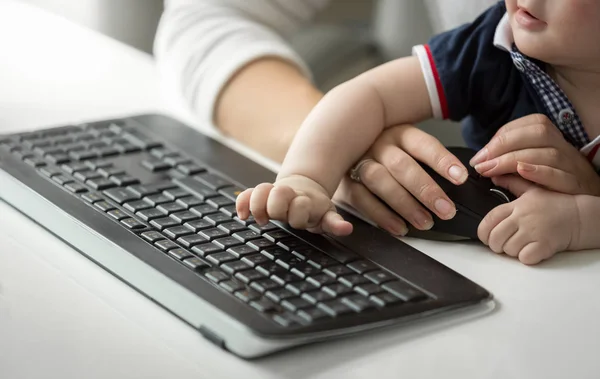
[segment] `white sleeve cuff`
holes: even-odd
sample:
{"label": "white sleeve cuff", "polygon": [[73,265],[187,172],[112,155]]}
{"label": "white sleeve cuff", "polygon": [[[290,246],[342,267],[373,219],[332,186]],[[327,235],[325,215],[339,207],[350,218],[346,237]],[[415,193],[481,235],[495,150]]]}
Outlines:
{"label": "white sleeve cuff", "polygon": [[420,45],[413,47],[412,54],[419,59],[431,102],[433,116],[438,119],[447,119],[449,116],[447,103],[440,77],[428,45]]}

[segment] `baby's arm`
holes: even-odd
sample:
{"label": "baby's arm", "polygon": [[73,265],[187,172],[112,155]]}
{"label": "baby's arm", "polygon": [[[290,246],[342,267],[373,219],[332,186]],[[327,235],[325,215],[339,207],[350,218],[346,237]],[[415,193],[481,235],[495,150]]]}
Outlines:
{"label": "baby's arm", "polygon": [[576,195],[577,207],[579,211],[579,222],[578,229],[579,233],[577,234],[571,250],[597,249],[600,248],[600,227],[598,223],[598,219],[600,215],[600,197],[585,195]]}
{"label": "baby's arm", "polygon": [[352,226],[341,218],[335,211],[331,198],[346,172],[364,154],[385,128],[396,125],[416,123],[432,116],[432,110],[426,83],[417,57],[408,57],[385,64],[367,72],[337,87],[326,95],[312,111],[303,123],[286,156],[275,184],[262,184],[239,195],[237,202],[238,215],[245,219],[251,211],[258,223],[266,223],[269,218],[287,222],[294,228],[344,235],[351,232]]}

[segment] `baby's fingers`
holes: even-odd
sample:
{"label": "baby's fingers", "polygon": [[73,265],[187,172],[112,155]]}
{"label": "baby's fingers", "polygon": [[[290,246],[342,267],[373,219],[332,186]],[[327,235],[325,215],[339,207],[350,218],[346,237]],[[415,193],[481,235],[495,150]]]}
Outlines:
{"label": "baby's fingers", "polygon": [[271,191],[274,187],[272,183],[261,183],[253,190],[250,199],[250,209],[256,221],[260,225],[267,224],[269,220],[269,216],[267,210],[267,203],[269,195]]}
{"label": "baby's fingers", "polygon": [[531,242],[524,247],[519,253],[518,257],[521,262],[527,265],[534,265],[553,256],[556,253],[548,244],[536,241],[537,242]]}
{"label": "baby's fingers", "polygon": [[236,199],[236,212],[239,218],[243,220],[247,219],[250,214],[250,199],[254,188],[248,188],[238,195]]}
{"label": "baby's fingers", "polygon": [[343,219],[342,216],[335,211],[331,210],[326,213],[323,217],[321,221],[321,229],[325,232],[337,236],[343,236],[348,235],[352,233],[353,227],[351,223]]}
{"label": "baby's fingers", "polygon": [[309,221],[312,204],[312,202],[309,197],[302,195],[301,196],[297,196],[289,203],[288,214],[288,223],[292,228],[299,229],[306,229],[313,226],[309,225]]}
{"label": "baby's fingers", "polygon": [[273,219],[286,222],[288,221],[288,211],[291,203],[297,196],[296,192],[291,188],[287,186],[281,186],[271,189],[267,202],[267,212],[270,218]]}

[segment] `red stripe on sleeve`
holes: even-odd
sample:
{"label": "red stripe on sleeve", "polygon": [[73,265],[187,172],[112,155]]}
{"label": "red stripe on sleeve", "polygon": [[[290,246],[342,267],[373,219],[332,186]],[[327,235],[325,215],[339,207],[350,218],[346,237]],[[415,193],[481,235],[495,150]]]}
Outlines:
{"label": "red stripe on sleeve", "polygon": [[445,94],[438,71],[433,58],[429,45],[424,45],[429,61],[435,81],[436,86],[440,103],[442,114],[443,119],[449,118],[449,114],[447,100]]}

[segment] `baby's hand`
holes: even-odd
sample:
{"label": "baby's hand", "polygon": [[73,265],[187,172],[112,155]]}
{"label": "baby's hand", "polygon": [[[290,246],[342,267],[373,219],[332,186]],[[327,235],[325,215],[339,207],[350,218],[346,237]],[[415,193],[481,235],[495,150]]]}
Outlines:
{"label": "baby's hand", "polygon": [[287,222],[291,227],[298,229],[306,229],[315,233],[328,233],[340,236],[347,235],[352,232],[352,225],[346,221],[337,213],[334,205],[324,188],[314,181],[304,176],[294,175],[277,180],[275,184],[263,183],[254,188],[247,189],[237,197],[236,209],[239,218],[246,219],[251,212],[258,224],[265,224],[271,219]]}
{"label": "baby's hand", "polygon": [[481,222],[478,229],[478,237],[496,253],[504,253],[517,258],[524,264],[536,264],[551,257],[559,252],[570,250],[573,243],[578,238],[579,218],[579,213],[575,196],[563,194],[546,190],[519,177],[510,175],[493,178],[495,184],[508,189],[516,195],[518,199],[510,203],[502,205],[492,210]]}

